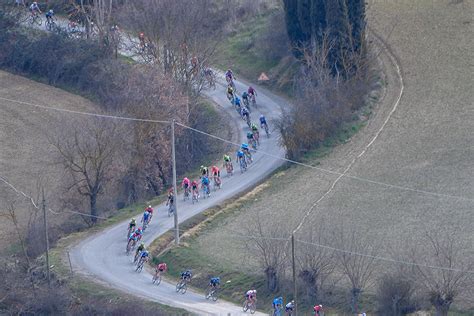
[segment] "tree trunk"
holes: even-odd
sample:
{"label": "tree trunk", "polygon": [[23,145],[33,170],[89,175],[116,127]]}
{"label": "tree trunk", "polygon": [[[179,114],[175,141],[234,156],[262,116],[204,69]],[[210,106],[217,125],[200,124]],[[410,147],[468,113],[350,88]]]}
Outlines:
{"label": "tree trunk", "polygon": [[267,267],[265,270],[266,277],[267,281],[267,289],[271,292],[275,292],[277,291],[279,286],[278,283],[278,279],[277,274],[274,268],[272,267]]}
{"label": "tree trunk", "polygon": [[90,214],[92,215],[91,220],[94,225],[97,221],[98,212],[97,207],[97,194],[96,192],[92,192],[90,196]]}
{"label": "tree trunk", "polygon": [[353,315],[358,313],[358,305],[360,297],[362,290],[357,288],[353,288],[351,291],[351,307]]}

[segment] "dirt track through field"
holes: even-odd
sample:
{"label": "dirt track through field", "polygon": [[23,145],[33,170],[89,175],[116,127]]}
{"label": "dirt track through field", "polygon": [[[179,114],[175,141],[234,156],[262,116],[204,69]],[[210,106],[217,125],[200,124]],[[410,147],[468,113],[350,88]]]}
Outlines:
{"label": "dirt track through field", "polygon": [[[402,98],[393,112],[401,88],[396,68],[385,53],[381,55],[387,86],[386,94],[366,126],[346,144],[336,147],[329,156],[321,160],[318,167],[347,173],[347,178],[298,167],[285,171],[271,182],[270,189],[250,206],[252,214],[259,213],[269,226],[281,227],[279,234],[286,237],[299,223],[303,223],[298,237],[303,238],[322,223],[329,233],[342,225],[383,244],[382,255],[392,257],[395,249],[400,250],[408,245],[415,245],[427,231],[456,231],[461,240],[473,244],[474,199],[474,150],[472,133],[474,126],[473,68],[474,52],[472,31],[473,1],[448,2],[408,1],[374,1],[369,4],[368,18],[371,28],[384,39],[400,66],[405,88]],[[219,249],[237,249],[241,242],[226,237],[229,231],[245,233],[249,214],[244,208],[240,214],[228,220],[212,233],[199,238],[200,251],[204,256],[215,254],[222,260],[238,269],[244,262],[236,251],[219,252]],[[391,187],[357,180],[349,176],[360,177],[397,186]],[[466,255],[474,255],[474,248],[464,249]],[[399,190],[398,186],[411,188],[414,190]],[[306,219],[301,221],[318,200]],[[426,190],[440,195],[424,194]],[[457,196],[466,198],[451,198],[443,195]]]}

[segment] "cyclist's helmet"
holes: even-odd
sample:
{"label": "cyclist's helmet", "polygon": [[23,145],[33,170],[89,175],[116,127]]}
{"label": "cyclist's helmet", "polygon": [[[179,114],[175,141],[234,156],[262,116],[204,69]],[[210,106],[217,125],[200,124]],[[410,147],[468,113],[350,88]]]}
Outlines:
{"label": "cyclist's helmet", "polygon": [[54,14],[54,12],[51,8],[49,11],[50,14]]}
{"label": "cyclist's helmet", "polygon": [[260,119],[265,119],[265,116],[264,115],[260,115]]}
{"label": "cyclist's helmet", "polygon": [[145,247],[145,246],[144,242],[141,242],[140,245],[141,247]]}
{"label": "cyclist's helmet", "polygon": [[134,222],[137,220],[134,218],[132,218],[131,221]]}
{"label": "cyclist's helmet", "polygon": [[33,5],[37,5],[37,2],[35,1],[34,0]]}
{"label": "cyclist's helmet", "polygon": [[142,228],[140,227],[136,230],[140,233],[142,232]]}

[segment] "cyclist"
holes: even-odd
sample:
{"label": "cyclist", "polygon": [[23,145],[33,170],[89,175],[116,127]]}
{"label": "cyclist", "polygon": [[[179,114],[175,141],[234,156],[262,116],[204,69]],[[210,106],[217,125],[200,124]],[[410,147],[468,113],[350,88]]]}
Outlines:
{"label": "cyclist", "polygon": [[241,146],[241,151],[243,152],[250,162],[252,162],[252,158],[249,147],[247,143],[243,143]]}
{"label": "cyclist", "polygon": [[172,188],[171,188],[168,193],[168,198],[166,204],[166,206],[169,206],[171,208],[173,205],[174,200],[174,196]]}
{"label": "cyclist", "polygon": [[276,311],[282,308],[283,306],[283,298],[281,297],[277,297],[275,298],[274,299],[272,305],[273,309]]}
{"label": "cyclist", "polygon": [[239,97],[237,96],[236,95],[234,102],[236,107],[241,107],[241,101]]}
{"label": "cyclist", "polygon": [[192,275],[192,274],[191,270],[187,270],[182,272],[181,271],[180,277],[181,275],[181,280],[185,281],[186,283],[191,281]]}
{"label": "cyclist", "polygon": [[137,259],[141,252],[145,250],[145,245],[142,241],[139,246],[137,248],[135,253],[135,257],[134,261],[135,263]]}
{"label": "cyclist", "polygon": [[129,224],[129,229],[128,227],[129,232],[131,232],[135,229],[136,225],[136,219],[134,218],[132,218]]}
{"label": "cyclist", "polygon": [[140,42],[140,46],[142,50],[144,49],[146,45],[146,41],[145,36],[143,32],[140,32],[138,36],[139,42]]}
{"label": "cyclist", "polygon": [[249,115],[250,115],[249,111],[246,107],[242,107],[241,114],[243,119],[247,121],[250,119]]}
{"label": "cyclist", "polygon": [[257,139],[255,140],[259,141],[258,140],[259,133],[257,124],[253,123],[251,125],[251,129],[255,137],[255,135],[257,135]]}
{"label": "cyclist", "polygon": [[245,154],[242,150],[238,150],[237,153],[237,160],[239,163],[239,165],[242,160],[245,162]]}
{"label": "cyclist", "polygon": [[285,308],[285,312],[289,314],[293,312],[295,305],[294,300],[290,301],[290,302],[286,304]]}
{"label": "cyclist", "polygon": [[207,176],[208,174],[208,167],[201,165],[200,170],[202,176]]}
{"label": "cyclist", "polygon": [[51,23],[54,19],[54,12],[52,9],[45,13],[46,21],[47,23]]}
{"label": "cyclist", "polygon": [[156,265],[155,270],[155,278],[158,278],[158,276],[167,271],[167,264],[165,263],[160,263]]}
{"label": "cyclist", "polygon": [[323,306],[321,305],[315,305],[313,308],[313,309],[315,313],[315,315],[319,315],[318,316],[322,314],[320,313],[324,310],[322,310]]}
{"label": "cyclist", "polygon": [[145,210],[143,214],[141,222],[144,224],[149,224],[150,218],[150,212],[149,214],[148,210]]}
{"label": "cyclist", "polygon": [[191,184],[191,186],[192,192],[194,196],[199,197],[199,195],[198,184],[196,180],[193,180]]}
{"label": "cyclist", "polygon": [[42,13],[42,12],[39,7],[37,2],[35,0],[29,7],[30,13],[31,11],[32,16],[36,16],[38,14]]}
{"label": "cyclist", "polygon": [[201,186],[205,193],[207,193],[208,196],[210,196],[210,188],[209,186],[210,182],[208,176],[206,175],[201,178]]}
{"label": "cyclist", "polygon": [[189,192],[190,180],[186,177],[185,176],[182,182],[182,187],[183,187],[185,191],[185,195],[189,195]]}
{"label": "cyclist", "polygon": [[140,228],[137,228],[134,232],[134,233],[137,238],[137,240],[141,240],[143,233],[143,229],[139,227]]}
{"label": "cyclist", "polygon": [[145,249],[141,252],[140,257],[139,266],[142,262],[145,263],[148,261],[149,257],[149,251]]}
{"label": "cyclist", "polygon": [[224,166],[228,172],[232,172],[233,167],[231,157],[229,155],[225,154],[223,158],[224,160]]}
{"label": "cyclist", "polygon": [[247,303],[251,303],[255,304],[257,299],[256,294],[257,296],[257,291],[255,289],[251,289],[247,291],[245,295]]}
{"label": "cyclist", "polygon": [[148,211],[149,215],[149,222],[150,222],[153,216],[153,209],[151,205],[147,205],[149,206],[144,210]]}
{"label": "cyclist", "polygon": [[234,79],[233,73],[231,69],[228,69],[225,74],[227,82],[229,83],[233,81]]}
{"label": "cyclist", "polygon": [[211,167],[211,175],[215,183],[220,187],[221,183],[220,176],[220,171],[218,167],[214,165],[214,166]]}
{"label": "cyclist", "polygon": [[249,106],[249,93],[248,95],[247,91],[244,91],[242,95],[242,99],[245,105],[248,106]]}
{"label": "cyclist", "polygon": [[247,91],[249,95],[251,98],[255,98],[257,95],[257,93],[255,89],[251,86],[250,85]]}
{"label": "cyclist", "polygon": [[234,90],[232,86],[230,85],[228,85],[227,90],[227,96],[230,102],[231,100],[232,102],[232,100],[234,97]]}
{"label": "cyclist", "polygon": [[210,288],[216,290],[219,288],[220,282],[220,278],[218,277],[213,277],[210,279],[209,286]]}
{"label": "cyclist", "polygon": [[246,136],[247,138],[248,143],[252,143],[252,142],[254,139],[254,135],[252,131],[248,131]]}
{"label": "cyclist", "polygon": [[265,128],[263,127],[267,126],[267,124],[266,119],[264,115],[261,115],[259,119],[260,121],[261,128]]}

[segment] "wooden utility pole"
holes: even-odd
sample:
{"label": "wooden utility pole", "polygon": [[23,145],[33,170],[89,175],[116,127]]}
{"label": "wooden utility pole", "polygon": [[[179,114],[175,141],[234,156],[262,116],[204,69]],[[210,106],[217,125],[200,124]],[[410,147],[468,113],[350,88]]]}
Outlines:
{"label": "wooden utility pole", "polygon": [[292,258],[292,271],[293,277],[294,293],[293,297],[294,303],[294,315],[297,316],[298,309],[297,296],[297,291],[296,272],[295,253],[295,243],[294,234],[293,232],[291,238]]}
{"label": "wooden utility pole", "polygon": [[173,119],[171,123],[171,127],[172,155],[172,159],[173,181],[173,189],[174,199],[173,203],[174,209],[174,220],[175,238],[175,242],[178,246],[180,242],[179,230],[178,213],[177,202],[178,204],[177,189],[176,169],[175,136],[175,120]]}
{"label": "wooden utility pole", "polygon": [[42,207],[43,211],[44,229],[45,236],[46,256],[47,278],[49,287],[51,286],[50,273],[49,253],[49,247],[48,230],[47,219],[46,208],[46,204],[44,194],[44,187],[42,190]]}

